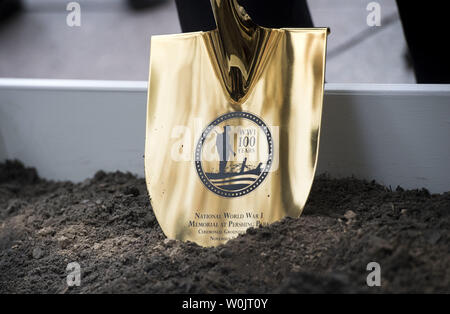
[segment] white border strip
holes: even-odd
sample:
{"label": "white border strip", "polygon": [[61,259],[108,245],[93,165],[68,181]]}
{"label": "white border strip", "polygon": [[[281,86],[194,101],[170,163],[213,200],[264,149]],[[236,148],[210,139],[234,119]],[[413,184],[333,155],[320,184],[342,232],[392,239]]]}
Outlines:
{"label": "white border strip", "polygon": [[0,78],[0,89],[17,90],[28,90],[77,91],[108,91],[131,92],[145,92],[147,89],[147,81],[125,81],[103,80],[71,80],[49,79],[28,79],[6,78]]}
{"label": "white border strip", "polygon": [[[132,92],[146,92],[148,85],[146,81],[125,81],[103,80],[71,80],[49,79],[31,79],[9,78],[0,78],[0,89],[19,90],[23,89],[32,90],[55,90],[94,91],[109,91]],[[438,84],[369,84],[365,83],[361,84],[345,83],[327,83],[325,86],[325,95],[402,95],[406,94],[411,95],[424,95],[433,94],[433,96],[450,96],[450,85]]]}
{"label": "white border strip", "polygon": [[325,93],[328,95],[422,95],[445,96],[450,96],[450,85],[444,84],[370,84],[366,83],[360,84],[353,84],[329,83],[325,85]]}

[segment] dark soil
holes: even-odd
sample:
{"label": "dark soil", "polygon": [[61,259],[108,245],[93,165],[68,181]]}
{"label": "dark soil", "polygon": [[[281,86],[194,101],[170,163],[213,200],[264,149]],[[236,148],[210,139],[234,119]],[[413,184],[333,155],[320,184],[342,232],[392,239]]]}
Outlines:
{"label": "dark soil", "polygon": [[[79,184],[67,182],[52,182],[39,179],[35,170],[25,168],[18,162],[0,163],[0,293],[89,293],[94,292],[207,293],[390,292],[450,292],[450,214],[450,193],[432,195],[426,190],[403,191],[400,187],[393,191],[373,182],[360,181],[352,178],[337,180],[322,176],[316,179],[305,212],[300,219],[289,218],[265,228],[253,229],[226,244],[216,248],[203,248],[191,243],[183,243],[165,238],[150,207],[144,180],[130,174],[98,172],[93,178]],[[78,262],[81,266],[81,286],[68,288],[66,282],[66,267],[69,262]],[[374,261],[381,265],[381,287],[366,286],[367,264]]]}

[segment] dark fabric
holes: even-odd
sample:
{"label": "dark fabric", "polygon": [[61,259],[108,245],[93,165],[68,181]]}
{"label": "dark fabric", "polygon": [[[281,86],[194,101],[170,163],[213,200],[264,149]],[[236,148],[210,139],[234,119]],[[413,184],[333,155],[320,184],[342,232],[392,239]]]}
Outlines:
{"label": "dark fabric", "polygon": [[17,14],[22,10],[22,2],[18,0],[0,0],[0,23],[9,19],[13,17]]}
{"label": "dark fabric", "polygon": [[448,11],[441,2],[425,4],[421,2],[414,2],[406,0],[397,0],[397,3],[402,21],[405,37],[408,44],[418,84],[419,83],[450,83],[450,52],[447,41],[448,15]]}
{"label": "dark fabric", "polygon": [[215,29],[215,22],[210,3],[210,0],[176,0],[176,4],[180,23],[182,31],[184,32],[207,31]]}
{"label": "dark fabric", "polygon": [[[411,57],[414,67],[417,83],[450,83],[450,53],[446,40],[448,12],[441,4],[434,4],[426,5],[406,0],[397,0],[400,15],[402,20],[405,37],[409,47]],[[240,0],[239,2],[258,25],[274,28],[289,27],[313,27],[312,19],[307,4],[305,0]],[[214,29],[215,24],[209,0],[176,0],[181,27],[183,32],[206,31]]]}
{"label": "dark fabric", "polygon": [[[246,10],[254,22],[261,26],[273,28],[292,27],[313,27],[313,23],[311,17],[307,4],[305,0],[240,0],[239,2]],[[176,0],[179,18],[181,26],[183,32],[206,31],[212,30],[216,27],[210,3],[210,0]]]}

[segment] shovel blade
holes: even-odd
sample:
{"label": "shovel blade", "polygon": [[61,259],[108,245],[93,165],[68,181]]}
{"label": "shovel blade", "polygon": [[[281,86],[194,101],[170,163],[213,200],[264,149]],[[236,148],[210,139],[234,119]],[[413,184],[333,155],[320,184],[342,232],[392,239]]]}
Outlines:
{"label": "shovel blade", "polygon": [[251,227],[257,227],[272,223],[286,216],[296,217],[300,216],[308,197],[314,177],[318,154],[322,110],[327,28],[309,29],[285,29],[273,30],[267,44],[260,53],[261,59],[246,94],[238,102],[230,96],[224,83],[214,46],[214,31],[152,37],[147,118],[145,161],[146,180],[152,206],[158,221],[167,237],[187,241],[192,241],[204,246],[215,246],[226,242]]}

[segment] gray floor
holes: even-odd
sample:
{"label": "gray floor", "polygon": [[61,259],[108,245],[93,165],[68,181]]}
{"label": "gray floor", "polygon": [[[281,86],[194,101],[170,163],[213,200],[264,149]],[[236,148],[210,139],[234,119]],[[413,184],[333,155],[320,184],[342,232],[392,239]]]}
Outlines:
{"label": "gray floor", "polygon": [[[148,73],[148,63],[150,39],[151,35],[176,33],[181,32],[173,0],[169,0],[164,4],[137,13],[128,9],[124,0],[79,0],[81,7],[81,27],[69,27],[66,23],[67,12],[64,7],[70,1],[52,0],[26,0],[24,13],[0,27],[0,77],[81,79],[134,80],[146,80]],[[327,72],[327,81],[338,83],[415,83],[413,71],[405,63],[405,54],[407,50],[395,2],[391,0],[377,0],[381,7],[382,27],[369,27],[366,22],[368,0],[349,0],[345,1],[325,0],[314,0],[309,2],[316,26],[329,26],[332,32],[329,38]]]}

